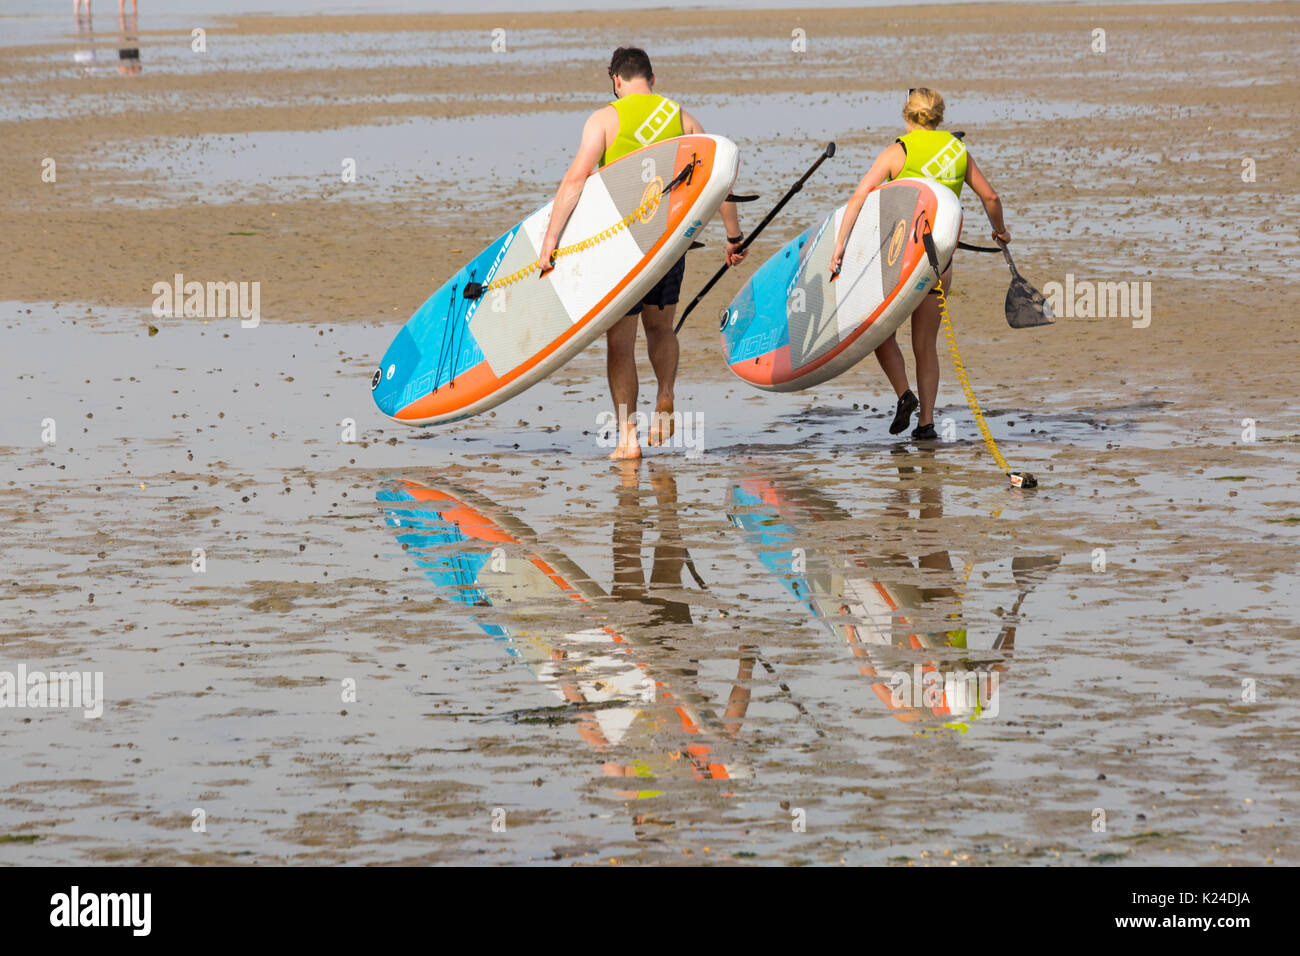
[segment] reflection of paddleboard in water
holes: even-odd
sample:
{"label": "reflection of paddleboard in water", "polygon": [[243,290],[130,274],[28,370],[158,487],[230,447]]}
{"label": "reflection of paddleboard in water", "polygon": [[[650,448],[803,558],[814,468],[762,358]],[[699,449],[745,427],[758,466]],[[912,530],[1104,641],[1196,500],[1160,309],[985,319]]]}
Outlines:
{"label": "reflection of paddleboard in water", "polygon": [[[711,759],[711,745],[695,742],[665,756],[654,738],[659,720],[651,707],[674,709],[686,734],[706,738],[714,721],[636,660],[634,644],[607,626],[580,627],[564,633],[485,622],[476,622],[564,703],[579,711],[575,725],[586,742],[598,750],[620,746],[661,756],[636,760],[621,769],[624,774],[650,778],[689,768],[695,779],[723,779],[749,775],[741,769]],[[400,481],[379,491],[378,500],[395,505],[386,511],[387,522],[399,530],[398,539],[427,577],[463,605],[530,610],[555,599],[573,601],[578,618],[596,618],[593,602],[605,593],[564,555],[539,553],[533,530],[483,497],[463,489],[433,488],[411,481]],[[625,791],[626,796],[647,797],[662,791]]]}
{"label": "reflection of paddleboard in water", "polygon": [[[802,527],[821,519],[790,490],[765,479],[750,479],[730,488],[728,513],[733,524],[742,530],[764,566],[778,577],[799,602],[849,648],[876,695],[902,721],[918,721],[927,714],[964,733],[967,721],[997,710],[998,683],[986,672],[970,678],[941,671],[932,661],[920,665],[921,684],[933,686],[932,694],[899,693],[900,685],[891,678],[905,670],[897,653],[940,648],[968,649],[965,627],[925,634],[913,622],[927,597],[920,587],[881,579],[880,568],[874,570],[848,555],[837,552],[821,563],[813,553],[795,553],[796,542],[807,539]],[[1007,625],[989,647],[989,651],[1008,652],[1014,639],[1014,625]],[[1056,559],[1017,559],[1012,565],[1022,589],[1021,574],[1031,566],[1056,564]],[[1027,591],[1023,590],[1010,615],[1014,617]],[[1006,668],[999,663],[991,669],[998,672]],[[925,699],[917,706],[917,695]]]}
{"label": "reflection of paddleboard in water", "polygon": [[850,235],[840,273],[832,282],[830,264],[845,206],[837,209],[790,242],[756,271],[721,317],[722,347],[727,363],[736,375],[759,388],[776,391],[802,390],[836,377],[875,350],[914,310],[935,285],[936,277],[921,239],[928,226],[932,231],[941,268],[949,263],[961,231],[962,207],[951,190],[930,181],[903,177],[870,192]]}
{"label": "reflection of paddleboard in water", "polygon": [[633,307],[682,256],[728,195],[738,170],[738,149],[726,138],[700,134],[667,139],[626,155],[591,174],[560,238],[555,268],[543,277],[528,268],[537,261],[552,209],[549,203],[504,234],[461,269],[416,311],[389,347],[372,378],[373,399],[382,413],[409,425],[427,425],[452,421],[486,411],[533,385],[568,362]]}

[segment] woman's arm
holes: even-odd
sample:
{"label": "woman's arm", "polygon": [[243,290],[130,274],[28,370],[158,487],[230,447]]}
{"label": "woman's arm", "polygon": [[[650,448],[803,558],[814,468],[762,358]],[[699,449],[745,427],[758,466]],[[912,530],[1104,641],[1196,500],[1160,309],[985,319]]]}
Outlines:
{"label": "woman's arm", "polygon": [[848,203],[837,237],[835,248],[831,261],[831,273],[839,272],[848,239],[869,193],[900,172],[906,161],[906,151],[900,143],[894,143],[880,154],[860,182]]}
{"label": "woman's arm", "polygon": [[968,155],[965,181],[976,193],[982,202],[993,228],[992,238],[1008,244],[1011,240],[1011,236],[1004,223],[1002,204],[996,192],[977,166],[974,159]]}

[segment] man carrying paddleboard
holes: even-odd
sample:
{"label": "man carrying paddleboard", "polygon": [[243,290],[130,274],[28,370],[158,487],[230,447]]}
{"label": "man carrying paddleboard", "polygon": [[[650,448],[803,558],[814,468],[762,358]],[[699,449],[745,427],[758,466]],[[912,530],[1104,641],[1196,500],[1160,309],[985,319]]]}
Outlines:
{"label": "man carrying paddleboard", "polygon": [[[629,153],[662,140],[705,132],[697,120],[674,102],[653,92],[655,80],[648,55],[642,49],[621,47],[615,50],[608,69],[616,99],[587,118],[577,153],[558,189],[537,265],[543,273],[550,271],[560,235],[579,199],[588,176],[594,167],[602,167]],[[611,459],[637,458],[642,454],[636,427],[638,379],[635,355],[638,314],[645,329],[649,354],[658,382],[658,392],[648,436],[651,445],[660,445],[672,434],[674,390],[679,352],[673,321],[685,265],[684,255],[630,312],[609,329],[607,333],[607,370],[609,385],[618,417],[619,438]],[[738,214],[734,202],[724,202],[719,210],[728,234],[723,257],[730,266],[744,258]]]}
{"label": "man carrying paddleboard", "polygon": [[[942,96],[932,88],[911,88],[902,113],[907,132],[881,153],[863,178],[846,207],[831,264],[832,271],[839,270],[850,234],[868,194],[885,182],[904,177],[919,177],[939,182],[959,196],[964,183],[970,185],[980,199],[994,228],[993,238],[1008,244],[1012,239],[1004,224],[1001,200],[958,138],[937,128],[943,119],[945,105]],[[912,341],[920,399],[909,388],[904,360],[895,336],[891,334],[874,352],[898,397],[895,416],[889,430],[894,435],[906,429],[913,411],[920,408],[913,440],[937,440],[933,417],[939,381],[937,338],[940,325],[940,312],[934,289],[912,313]],[[941,278],[945,294],[951,290],[951,261],[943,266]]]}

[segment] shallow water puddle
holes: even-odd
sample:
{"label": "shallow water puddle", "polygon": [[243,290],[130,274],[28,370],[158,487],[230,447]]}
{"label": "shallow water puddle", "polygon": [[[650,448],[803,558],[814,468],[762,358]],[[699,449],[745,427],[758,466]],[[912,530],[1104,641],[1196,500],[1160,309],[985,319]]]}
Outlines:
{"label": "shallow water puddle", "polygon": [[[56,709],[4,710],[0,833],[37,836],[33,843],[0,843],[0,860],[135,859],[201,860],[577,860],[588,858],[997,862],[1038,855],[1079,863],[1111,852],[1135,861],[1249,860],[1291,852],[1276,834],[1294,761],[1274,749],[1275,729],[1294,719],[1295,680],[1276,667],[1297,637],[1295,572],[1257,554],[1295,540],[1280,503],[1293,498],[1296,444],[1277,440],[1248,451],[1250,482],[1222,481],[1221,448],[1160,446],[1182,408],[1176,396],[1113,407],[1051,405],[1038,413],[1058,440],[1006,439],[1045,479],[1036,494],[1007,491],[974,439],[923,450],[884,442],[882,413],[855,412],[833,396],[748,395],[718,378],[689,382],[681,404],[710,410],[702,455],[659,451],[639,466],[608,464],[598,443],[602,359],[598,349],[487,417],[420,434],[385,423],[369,408],[368,366],[391,329],[163,322],[154,337],[135,315],[8,305],[0,333],[8,400],[0,417],[6,629],[0,667],[102,670],[106,712],[96,721]],[[1109,833],[1090,831],[1093,807],[1109,807]],[[193,809],[207,810],[207,835],[190,830]],[[341,442],[342,419],[356,419],[358,442]],[[1207,540],[1221,543],[1222,564],[1206,565]],[[45,418],[58,427],[53,446],[40,442]],[[1257,700],[1242,701],[1242,679],[1256,681]]]}

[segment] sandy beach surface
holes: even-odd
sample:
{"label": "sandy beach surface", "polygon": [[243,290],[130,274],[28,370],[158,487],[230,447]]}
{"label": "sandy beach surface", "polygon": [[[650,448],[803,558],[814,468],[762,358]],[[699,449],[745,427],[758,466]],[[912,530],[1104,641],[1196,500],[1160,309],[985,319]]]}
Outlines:
{"label": "sandy beach surface", "polygon": [[[1299,170],[1291,153],[1300,101],[1299,2],[1118,5],[1023,4],[738,11],[196,17],[142,10],[139,20],[0,17],[0,371],[6,386],[0,416],[0,701],[6,672],[101,672],[102,716],[71,707],[0,707],[0,863],[251,863],[1296,865],[1299,418],[1295,400]],[[587,113],[609,99],[604,67],[614,46],[635,41],[651,52],[660,89],[741,148],[742,222],[751,227],[831,139],[839,149],[685,327],[677,409],[695,422],[685,441],[631,465],[606,462],[598,415],[607,409],[603,343],[492,413],[442,429],[406,430],[374,410],[368,378],[402,321],[464,261],[553,194]],[[734,378],[720,358],[714,317],[762,260],[845,197],[894,135],[905,90],[924,83],[945,93],[949,117],[1004,199],[1018,265],[1033,283],[1137,282],[1147,314],[1062,318],[1046,329],[1009,330],[1001,314],[1008,274],[1000,257],[959,254],[950,302],[963,357],[1003,453],[1042,482],[1035,492],[1010,491],[990,460],[945,358],[938,416],[950,439],[927,449],[888,436],[889,387],[872,361],[808,393],[762,394]],[[261,324],[153,316],[153,285],[185,278],[260,283]],[[980,706],[947,713],[889,688],[924,675],[978,675]],[[693,295],[721,261],[722,226],[714,222],[689,260],[683,296]],[[966,195],[965,239],[988,240],[977,199]],[[642,403],[654,393],[642,346]]]}

